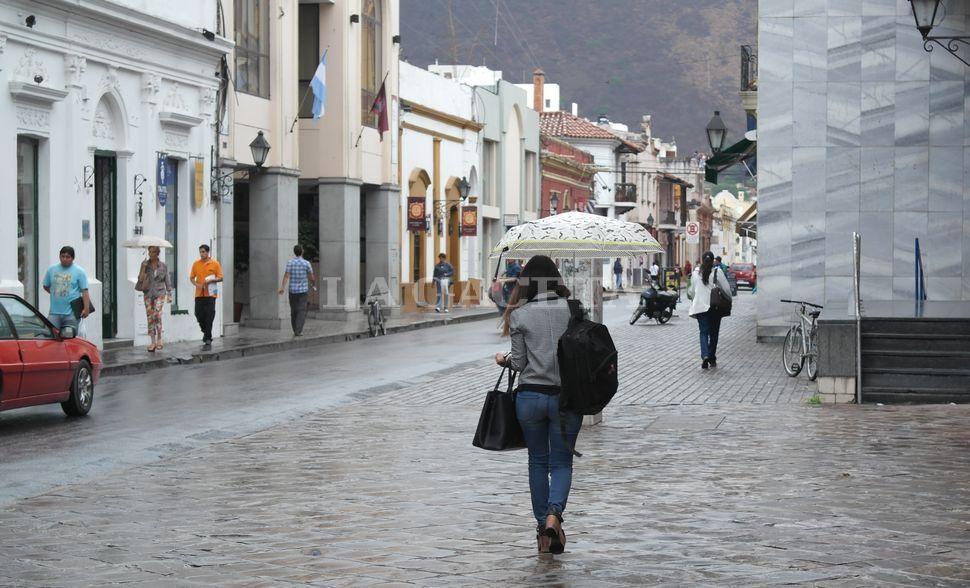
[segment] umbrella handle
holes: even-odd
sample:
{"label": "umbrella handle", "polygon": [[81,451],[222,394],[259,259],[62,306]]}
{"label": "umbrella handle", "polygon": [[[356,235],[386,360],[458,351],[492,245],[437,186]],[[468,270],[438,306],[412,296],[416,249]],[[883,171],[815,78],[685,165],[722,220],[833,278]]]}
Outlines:
{"label": "umbrella handle", "polygon": [[497,261],[495,272],[493,277],[493,281],[497,279],[501,265],[502,258],[504,254],[508,251],[508,247],[505,247],[500,254]]}

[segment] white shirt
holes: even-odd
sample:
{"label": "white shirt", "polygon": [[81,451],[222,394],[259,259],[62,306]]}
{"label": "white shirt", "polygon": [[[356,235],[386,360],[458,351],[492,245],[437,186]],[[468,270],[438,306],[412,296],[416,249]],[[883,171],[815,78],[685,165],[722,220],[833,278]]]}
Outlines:
{"label": "white shirt", "polygon": [[650,272],[651,276],[657,276],[659,273],[659,267],[655,262],[654,264],[650,266]]}
{"label": "white shirt", "polygon": [[709,279],[709,284],[704,284],[702,278],[701,269],[700,267],[693,269],[690,285],[687,291],[688,298],[692,299],[689,312],[689,316],[693,317],[699,314],[706,312],[710,309],[710,303],[711,293],[715,280],[724,294],[730,297],[731,288],[724,273],[719,267],[715,266]]}

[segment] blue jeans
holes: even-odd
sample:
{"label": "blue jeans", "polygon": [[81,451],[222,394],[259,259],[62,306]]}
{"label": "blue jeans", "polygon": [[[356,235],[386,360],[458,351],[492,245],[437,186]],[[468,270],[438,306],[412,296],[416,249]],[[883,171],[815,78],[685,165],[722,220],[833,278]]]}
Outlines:
{"label": "blue jeans", "polygon": [[60,330],[65,326],[71,326],[75,329],[75,333],[78,330],[79,322],[73,314],[51,314],[47,317],[56,329]]}
{"label": "blue jeans", "polygon": [[519,391],[516,396],[516,414],[523,431],[528,451],[529,484],[534,515],[539,524],[543,524],[548,514],[561,514],[565,509],[571,485],[573,458],[571,450],[575,445],[582,422],[582,415],[567,412],[565,425],[566,439],[564,440],[560,427],[559,410],[559,396],[529,391]]}
{"label": "blue jeans", "polygon": [[701,355],[702,359],[707,359],[716,361],[716,356],[720,325],[722,317],[718,314],[709,311],[694,316],[698,322],[700,337],[700,341]]}
{"label": "blue jeans", "polygon": [[622,274],[614,274],[615,276],[616,289],[620,289],[622,286]]}
{"label": "blue jeans", "polygon": [[444,310],[448,308],[449,298],[449,278],[440,278],[435,280],[437,291],[437,296],[436,307]]}

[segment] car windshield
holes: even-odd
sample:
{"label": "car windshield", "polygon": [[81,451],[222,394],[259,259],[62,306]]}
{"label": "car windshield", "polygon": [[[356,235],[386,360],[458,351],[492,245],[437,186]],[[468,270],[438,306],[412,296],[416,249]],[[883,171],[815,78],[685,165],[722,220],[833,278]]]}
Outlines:
{"label": "car windshield", "polygon": [[6,311],[12,321],[17,334],[20,339],[49,339],[53,338],[53,334],[50,329],[41,317],[37,315],[34,311],[22,302],[14,298],[0,298],[0,302]]}

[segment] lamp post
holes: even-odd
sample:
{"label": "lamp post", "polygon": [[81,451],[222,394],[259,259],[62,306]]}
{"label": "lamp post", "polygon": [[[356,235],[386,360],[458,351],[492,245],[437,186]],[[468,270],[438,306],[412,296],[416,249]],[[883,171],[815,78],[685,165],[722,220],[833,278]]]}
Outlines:
{"label": "lamp post", "polygon": [[559,203],[559,199],[557,194],[552,194],[550,198],[550,215],[556,215],[558,211]]}
{"label": "lamp post", "polygon": [[718,153],[723,149],[727,133],[727,128],[720,117],[720,111],[714,111],[714,115],[706,127],[706,132],[709,145],[713,153]]}
{"label": "lamp post", "polygon": [[946,12],[946,7],[941,0],[910,0],[911,7],[916,25],[924,41],[924,51],[933,52],[933,43],[941,47],[965,64],[970,66],[970,62],[959,55],[960,44],[970,45],[970,36],[930,36],[930,33],[937,23],[937,19],[942,5],[944,16]]}

